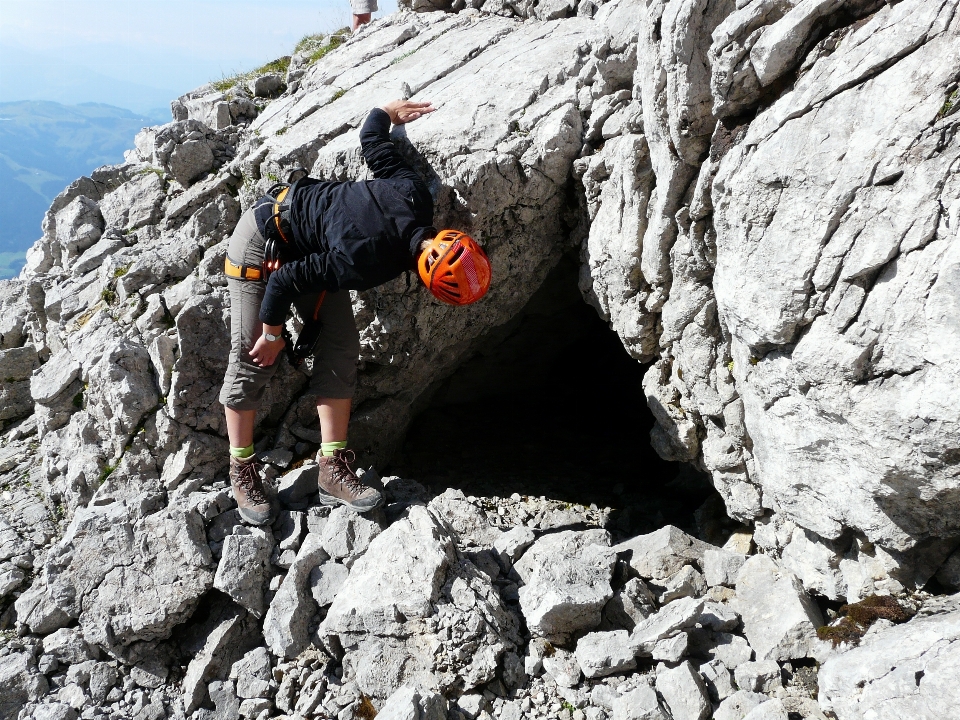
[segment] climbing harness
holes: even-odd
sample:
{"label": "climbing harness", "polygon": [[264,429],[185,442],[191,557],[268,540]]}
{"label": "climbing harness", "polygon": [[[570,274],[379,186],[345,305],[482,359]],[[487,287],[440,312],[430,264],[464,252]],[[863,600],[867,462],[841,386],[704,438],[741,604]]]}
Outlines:
{"label": "climbing harness", "polygon": [[270,205],[271,214],[264,224],[265,247],[262,267],[238,264],[228,257],[225,258],[224,273],[229,277],[247,280],[267,282],[271,273],[277,270],[290,255],[289,249],[291,245],[293,235],[290,220],[290,211],[291,201],[297,184],[307,173],[302,168],[295,168],[289,176],[293,183],[276,183],[268,189],[267,193],[254,205],[254,211],[265,205]]}

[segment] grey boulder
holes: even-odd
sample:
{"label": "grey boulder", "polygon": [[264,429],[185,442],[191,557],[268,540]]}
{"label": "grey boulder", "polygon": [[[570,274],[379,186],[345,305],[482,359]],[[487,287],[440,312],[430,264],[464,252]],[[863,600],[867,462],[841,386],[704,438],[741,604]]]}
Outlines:
{"label": "grey boulder", "polygon": [[561,642],[575,632],[593,629],[600,623],[602,609],[614,594],[610,584],[617,556],[609,546],[609,535],[604,531],[589,530],[580,532],[567,531],[546,535],[537,540],[514,567],[524,583],[519,592],[521,609],[531,632],[548,640]]}
{"label": "grey boulder", "polygon": [[669,577],[686,565],[700,565],[704,554],[713,547],[694,538],[674,526],[668,525],[652,533],[635,537],[617,545],[613,549],[619,554],[624,555],[626,561],[636,574],[645,579]]}
{"label": "grey boulder", "polygon": [[321,544],[320,536],[309,532],[274,597],[264,618],[263,629],[264,638],[271,652],[279,658],[295,658],[307,647],[309,622],[317,609],[308,587],[308,579],[312,570],[329,558]]}
{"label": "grey boulder", "polygon": [[129,507],[122,503],[78,509],[62,540],[50,550],[44,568],[49,596],[69,616],[78,618],[86,640],[105,647],[167,637],[174,627],[191,615],[200,597],[213,583],[212,559],[201,518],[195,510],[171,507],[138,519],[136,505]]}
{"label": "grey boulder", "polygon": [[756,659],[783,661],[813,656],[820,650],[816,630],[824,624],[821,613],[796,576],[780,567],[767,555],[755,555],[745,563],[738,576],[736,584],[736,607],[742,617],[745,634],[756,654]]}

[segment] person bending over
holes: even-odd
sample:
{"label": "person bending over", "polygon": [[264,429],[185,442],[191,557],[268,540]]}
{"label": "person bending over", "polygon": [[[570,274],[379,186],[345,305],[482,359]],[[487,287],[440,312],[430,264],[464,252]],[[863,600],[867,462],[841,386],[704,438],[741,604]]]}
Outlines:
{"label": "person bending over", "polygon": [[225,410],[230,447],[230,481],[242,518],[256,526],[272,521],[276,502],[253,446],[255,416],[286,343],[283,326],[292,303],[305,324],[300,340],[322,326],[312,353],[314,357],[311,392],[316,395],[322,445],[318,453],[318,492],[324,505],[342,504],[362,513],[380,505],[380,492],[361,483],[350,467],[354,454],[347,449],[347,434],[360,347],[349,291],[373,288],[417,266],[420,277],[435,296],[448,303],[460,305],[479,300],[490,284],[490,265],[482,249],[470,237],[453,230],[438,231],[433,226],[433,201],[425,182],[402,157],[389,138],[390,126],[411,122],[434,110],[430,103],[396,100],[370,112],[360,132],[361,151],[374,180],[354,182],[329,182],[306,177],[289,186],[276,185],[242,216],[230,240],[225,265],[231,304],[231,350],[220,398]]}

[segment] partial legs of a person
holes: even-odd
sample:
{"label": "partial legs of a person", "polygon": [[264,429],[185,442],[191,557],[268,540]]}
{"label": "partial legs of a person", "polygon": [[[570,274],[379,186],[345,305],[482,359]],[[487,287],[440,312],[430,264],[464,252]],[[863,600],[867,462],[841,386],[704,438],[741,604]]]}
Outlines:
{"label": "partial legs of a person", "polygon": [[[255,418],[267,384],[277,370],[278,362],[269,367],[259,367],[248,354],[262,333],[259,310],[265,289],[263,282],[227,277],[231,303],[231,348],[220,399],[224,406],[230,449],[230,481],[241,517],[248,523],[261,526],[272,521],[276,505],[269,483],[265,481],[262,464],[255,455],[253,442]],[[257,229],[252,211],[247,211],[241,218],[228,244],[228,256],[234,263],[257,267],[262,263],[264,241]]]}
{"label": "partial legs of a person", "polygon": [[350,0],[352,15],[352,31],[356,32],[361,25],[371,22],[372,14],[378,10],[377,0]]}
{"label": "partial legs of a person", "polygon": [[322,326],[320,339],[315,349],[311,391],[317,395],[317,408],[321,431],[321,448],[317,456],[319,468],[318,486],[321,502],[328,505],[343,504],[358,512],[365,512],[378,506],[382,499],[378,491],[365,485],[357,478],[350,465],[355,459],[354,453],[346,446],[352,399],[355,390],[360,346],[349,291],[326,293],[318,315]]}

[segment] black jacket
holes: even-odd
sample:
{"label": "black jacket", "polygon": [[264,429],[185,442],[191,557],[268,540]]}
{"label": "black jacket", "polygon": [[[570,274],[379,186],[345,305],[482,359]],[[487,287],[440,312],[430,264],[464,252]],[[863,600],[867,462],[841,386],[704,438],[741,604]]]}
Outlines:
{"label": "black jacket", "polygon": [[334,182],[305,178],[298,183],[291,201],[290,218],[293,236],[292,261],[287,261],[270,276],[259,313],[260,321],[270,325],[282,325],[295,296],[312,292],[369,289],[392,279],[414,267],[414,258],[419,244],[437,233],[433,226],[433,201],[425,182],[401,156],[389,138],[390,120],[386,111],[376,108],[368,116],[361,130],[361,152],[375,179],[361,182]]}

